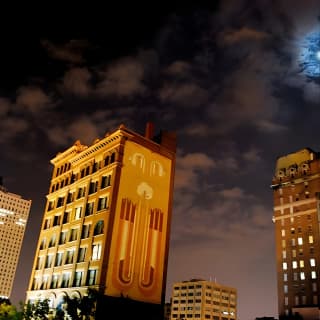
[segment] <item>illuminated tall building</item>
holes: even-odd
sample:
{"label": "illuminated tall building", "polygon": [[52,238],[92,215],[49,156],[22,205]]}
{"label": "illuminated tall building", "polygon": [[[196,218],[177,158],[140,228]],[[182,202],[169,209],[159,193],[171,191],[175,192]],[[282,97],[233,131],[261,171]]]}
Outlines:
{"label": "illuminated tall building", "polygon": [[0,180],[0,252],[0,297],[6,298],[10,298],[19,257],[24,235],[26,225],[31,205],[31,200],[25,200],[19,195],[9,192],[3,187],[1,177]]}
{"label": "illuminated tall building", "polygon": [[274,215],[273,219],[275,226],[277,271],[278,281],[278,305],[280,317],[298,312],[303,315],[305,320],[319,318],[320,269],[320,232],[319,228],[320,218],[320,155],[308,148],[277,158],[275,173],[272,184],[274,203]]}
{"label": "illuminated tall building", "polygon": [[178,282],[173,285],[171,311],[171,320],[185,319],[200,320],[212,319],[215,320],[233,320],[237,319],[237,293],[236,289],[219,284],[215,282],[195,279],[188,281]]}
{"label": "illuminated tall building", "polygon": [[[40,234],[26,300],[32,301],[43,298],[49,298],[52,307],[58,307],[66,294],[70,297],[83,297],[89,287],[97,289],[102,297],[97,306],[97,318],[103,318],[103,312],[118,312],[117,319],[127,318],[127,311],[132,317],[136,311],[141,319],[150,319],[150,312],[156,312],[163,309],[165,290],[174,175],[176,142],[175,134],[165,131],[154,137],[152,124],[147,123],[145,136],[140,135],[121,125],[117,130],[101,139],[96,139],[91,146],[85,146],[78,142],[51,160],[54,167]],[[126,300],[130,308],[123,308]]]}

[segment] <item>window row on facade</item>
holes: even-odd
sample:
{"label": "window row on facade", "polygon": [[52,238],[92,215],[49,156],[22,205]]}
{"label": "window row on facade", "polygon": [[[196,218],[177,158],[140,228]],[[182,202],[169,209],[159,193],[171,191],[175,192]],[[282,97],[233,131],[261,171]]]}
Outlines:
{"label": "window row on facade", "polygon": [[49,254],[45,256],[39,256],[37,260],[36,270],[40,270],[44,268],[47,269],[47,268],[58,267],[65,265],[76,263],[80,263],[89,260],[96,261],[101,259],[102,249],[102,243],[94,243],[91,248],[91,257],[87,257],[88,251],[88,246],[83,246],[78,248],[78,251],[74,248],[70,248],[64,251],[59,251],[55,254]]}
{"label": "window row on facade", "polygon": [[[305,267],[305,260],[301,260],[297,261],[298,260],[293,260],[292,262],[291,260],[292,268],[292,269],[303,268]],[[310,258],[309,261],[309,265],[310,267],[314,267],[316,266],[316,262],[315,258]],[[287,262],[283,262],[283,269],[286,270],[288,269],[288,264]],[[285,250],[283,253],[283,256],[285,256],[284,254]]]}
{"label": "window row on facade", "polygon": [[[300,296],[296,295],[295,297],[294,295],[294,301],[293,305],[307,305],[308,303],[307,298],[308,297],[304,295]],[[312,298],[312,304],[317,305],[318,303],[318,297],[317,295],[313,295]],[[289,299],[286,295],[284,298],[284,305],[287,306],[289,305]]]}
{"label": "window row on facade", "polygon": [[[200,313],[190,314],[177,314],[173,313],[171,317],[173,319],[192,319],[194,318],[199,319],[201,318],[201,314]],[[227,317],[221,317],[218,315],[204,314],[204,319],[222,320],[228,320],[231,318]],[[232,320],[234,317],[234,315],[232,315]]]}
{"label": "window row on facade", "polygon": [[91,236],[96,236],[104,233],[104,220],[99,220],[95,225],[92,233],[91,229],[92,224],[83,224],[81,230],[81,235],[80,232],[80,226],[76,226],[68,230],[63,230],[59,233],[59,237],[56,233],[51,234],[50,239],[43,237],[40,243],[40,250],[53,247],[57,245],[63,245],[69,242],[77,241],[80,235],[80,239],[85,239]]}
{"label": "window row on facade", "polygon": [[[103,161],[96,162],[91,160],[90,162],[86,164],[80,169],[80,173],[78,175],[74,175],[73,179],[75,179],[74,182],[77,178],[79,179],[83,178],[83,177],[96,172],[100,169],[109,165],[110,164],[114,163],[116,159],[116,154],[117,153],[113,152],[108,154],[104,157]],[[71,169],[71,165],[70,163],[66,163],[61,166],[56,168],[54,176],[57,177],[62,174],[65,173]]]}
{"label": "window row on facade", "polygon": [[96,284],[97,280],[98,269],[89,269],[86,271],[81,270],[73,272],[64,272],[61,274],[45,275],[41,277],[35,277],[32,284],[32,290],[42,290],[62,288],[86,286],[92,286]]}
{"label": "window row on facade", "polygon": [[87,202],[85,206],[81,205],[77,206],[72,210],[57,214],[52,217],[45,219],[43,227],[43,230],[62,225],[60,223],[64,224],[81,219],[82,217],[86,217],[91,215],[102,210],[108,209],[108,196],[102,196],[94,200]]}
{"label": "window row on facade", "polygon": [[100,182],[97,180],[90,181],[89,185],[85,185],[81,186],[75,191],[71,191],[65,196],[59,196],[57,199],[48,201],[47,210],[48,211],[50,211],[56,208],[62,207],[66,204],[70,204],[76,200],[83,198],[87,195],[90,195],[95,193],[110,186],[111,186],[111,175],[105,175],[101,177]]}

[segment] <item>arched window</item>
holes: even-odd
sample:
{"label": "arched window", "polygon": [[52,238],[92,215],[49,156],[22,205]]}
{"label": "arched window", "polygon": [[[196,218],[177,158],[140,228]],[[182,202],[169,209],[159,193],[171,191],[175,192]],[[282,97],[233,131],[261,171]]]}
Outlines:
{"label": "arched window", "polygon": [[152,161],[150,167],[150,176],[158,176],[160,177],[164,175],[164,172],[163,167],[161,163],[157,161]]}
{"label": "arched window", "polygon": [[145,158],[143,154],[139,153],[135,153],[132,158],[132,164],[137,167],[141,169],[142,169],[143,173],[144,172],[145,166]]}

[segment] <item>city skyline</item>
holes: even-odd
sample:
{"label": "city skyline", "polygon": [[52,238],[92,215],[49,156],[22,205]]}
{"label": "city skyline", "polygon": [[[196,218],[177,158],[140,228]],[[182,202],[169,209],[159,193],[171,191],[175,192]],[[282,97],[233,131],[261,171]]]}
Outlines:
{"label": "city skyline", "polygon": [[[309,147],[316,151],[320,150],[316,134],[318,126],[320,98],[319,79],[315,73],[303,73],[310,64],[300,61],[310,56],[302,55],[306,38],[319,32],[319,1],[278,1],[268,2],[260,0],[253,3],[248,1],[213,1],[211,5],[167,6],[158,4],[120,8],[114,6],[102,11],[89,6],[72,15],[57,9],[57,15],[51,18],[47,12],[21,17],[21,28],[3,41],[0,57],[0,114],[2,126],[0,163],[5,187],[33,201],[14,288],[13,301],[23,299],[30,273],[52,169],[49,160],[61,150],[78,140],[87,145],[123,124],[138,132],[143,132],[146,121],[153,121],[157,129],[177,132],[177,160],[167,283],[167,300],[172,283],[192,278],[213,279],[236,288],[238,293],[238,315],[240,320],[250,319],[259,316],[277,316],[276,277],[274,227],[272,221],[273,203],[271,186],[276,160],[279,156]],[[312,60],[312,68],[317,67],[316,61]]]}

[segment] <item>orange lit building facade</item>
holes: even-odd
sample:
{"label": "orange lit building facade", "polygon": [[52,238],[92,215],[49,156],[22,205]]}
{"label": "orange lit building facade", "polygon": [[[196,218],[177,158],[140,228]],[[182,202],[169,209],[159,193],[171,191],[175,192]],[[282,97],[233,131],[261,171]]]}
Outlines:
{"label": "orange lit building facade", "polygon": [[281,157],[277,159],[275,174],[272,184],[274,203],[274,215],[273,220],[275,224],[277,271],[278,281],[278,305],[280,317],[298,312],[306,319],[314,319],[319,317],[319,308],[320,276],[319,272],[320,260],[320,233],[319,229],[320,217],[320,159],[318,153],[306,148],[294,153]]}
{"label": "orange lit building facade", "polygon": [[164,132],[154,138],[152,125],[148,123],[144,137],[121,125],[115,132],[108,134],[101,140],[97,139],[91,146],[84,146],[79,142],[50,160],[54,167],[41,230],[30,281],[27,299],[32,301],[48,297],[52,307],[58,307],[65,295],[81,298],[89,287],[97,289],[104,298],[103,303],[108,305],[109,297],[114,303],[108,306],[109,310],[114,305],[122,306],[118,298],[124,298],[147,305],[163,305],[164,301],[167,265],[169,233],[170,229],[175,159],[176,140],[174,134]]}

